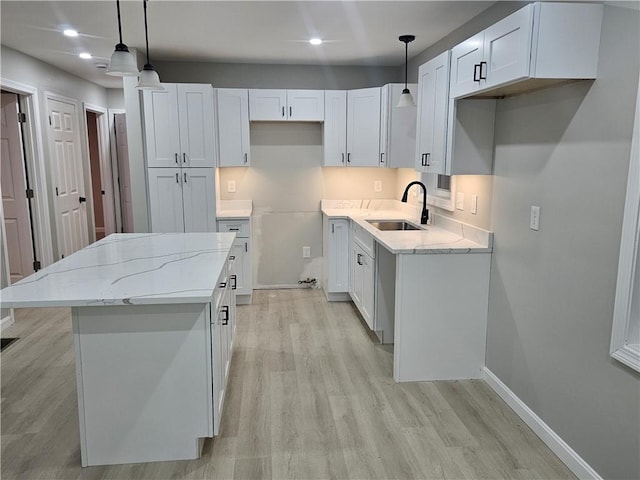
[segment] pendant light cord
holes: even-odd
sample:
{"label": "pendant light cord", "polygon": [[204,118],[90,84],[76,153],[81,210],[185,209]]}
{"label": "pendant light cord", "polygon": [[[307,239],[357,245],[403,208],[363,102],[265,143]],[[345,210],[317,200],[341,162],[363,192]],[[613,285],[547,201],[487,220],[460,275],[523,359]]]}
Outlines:
{"label": "pendant light cord", "polygon": [[147,16],[147,0],[143,0],[144,17],[145,29],[146,51],[146,59],[147,59],[146,63],[150,65],[149,54],[148,37]]}
{"label": "pendant light cord", "polygon": [[121,19],[120,8],[119,4],[119,0],[116,0],[117,6],[118,27],[119,33],[119,43],[122,44],[122,36]]}
{"label": "pendant light cord", "polygon": [[408,68],[408,42],[405,42],[405,91],[407,88]]}

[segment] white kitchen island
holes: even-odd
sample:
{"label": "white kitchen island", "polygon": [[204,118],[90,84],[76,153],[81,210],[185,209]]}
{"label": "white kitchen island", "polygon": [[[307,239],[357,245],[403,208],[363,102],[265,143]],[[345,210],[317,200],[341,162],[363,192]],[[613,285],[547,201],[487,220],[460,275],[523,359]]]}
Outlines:
{"label": "white kitchen island", "polygon": [[111,235],[1,291],[2,307],[71,307],[75,350],[82,466],[199,458],[205,438],[217,434],[230,361],[234,327],[235,297],[232,287],[233,261],[230,252],[235,237],[234,233],[182,233],[178,234],[119,234]]}

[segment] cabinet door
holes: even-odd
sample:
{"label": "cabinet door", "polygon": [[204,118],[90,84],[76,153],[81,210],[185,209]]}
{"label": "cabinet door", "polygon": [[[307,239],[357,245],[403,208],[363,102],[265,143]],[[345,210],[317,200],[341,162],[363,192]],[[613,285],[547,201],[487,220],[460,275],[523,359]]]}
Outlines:
{"label": "cabinet door", "polygon": [[423,172],[430,173],[445,174],[446,147],[447,143],[447,122],[449,99],[449,52],[447,51],[419,67],[418,108],[417,122],[416,161],[416,169]]}
{"label": "cabinet door", "polygon": [[329,258],[328,267],[328,290],[330,293],[349,292],[349,220],[337,219],[335,220],[329,220],[329,239],[328,252]]}
{"label": "cabinet door", "polygon": [[481,68],[481,88],[486,88],[512,82],[529,76],[533,21],[533,4],[529,4],[488,28],[484,31],[483,60]]}
{"label": "cabinet door", "polygon": [[252,293],[252,286],[251,255],[250,242],[249,238],[236,238],[233,243],[231,255],[235,256],[234,265],[235,284],[236,288],[235,293],[237,295],[247,295]]}
{"label": "cabinet door", "polygon": [[248,89],[216,89],[217,118],[218,144],[218,167],[250,166],[249,132],[249,122]]}
{"label": "cabinet door", "polygon": [[362,297],[361,310],[360,310],[365,321],[371,330],[374,330],[374,307],[375,275],[374,260],[369,255],[364,254],[362,258]]}
{"label": "cabinet door", "polygon": [[148,168],[150,218],[151,222],[150,229],[152,233],[167,233],[184,232],[184,222],[182,196],[182,183],[181,170],[178,168]]}
{"label": "cabinet door", "polygon": [[177,85],[173,84],[163,84],[164,91],[143,91],[143,116],[147,163],[147,167],[178,167],[181,163],[180,154],[181,156],[178,114]]}
{"label": "cabinet door", "polygon": [[215,167],[214,146],[213,107],[213,90],[211,85],[197,84],[177,84],[180,145],[180,154],[182,167]]}
{"label": "cabinet door", "polygon": [[325,91],[325,118],[323,126],[323,143],[324,149],[323,166],[346,166],[346,133],[347,129],[346,125],[347,109],[347,92],[338,90],[330,91]]}
{"label": "cabinet door", "polygon": [[324,90],[287,90],[286,94],[287,98],[287,119],[294,121],[324,121]]}
{"label": "cabinet door", "polygon": [[223,379],[223,353],[220,347],[221,343],[221,336],[220,313],[215,304],[211,306],[213,307],[211,327],[211,349],[212,373],[214,428],[214,435],[218,435],[222,410],[222,406],[225,390]]}
{"label": "cabinet door", "polygon": [[451,51],[450,98],[458,98],[472,93],[480,88],[480,64],[483,60],[483,47],[484,31],[455,46]]}
{"label": "cabinet door", "polygon": [[252,121],[287,121],[286,102],[286,90],[266,89],[249,89],[249,119]]}
{"label": "cabinet door", "polygon": [[181,172],[182,187],[184,211],[184,232],[216,232],[215,184],[214,169],[210,168],[184,168]]}
{"label": "cabinet door", "polygon": [[362,307],[364,280],[364,258],[366,255],[363,251],[360,246],[353,242],[351,242],[351,258],[350,260],[352,273],[350,281],[350,294],[353,301],[357,308],[361,311]]}
{"label": "cabinet door", "polygon": [[347,91],[347,166],[379,166],[380,130],[380,105],[381,95],[379,87]]}

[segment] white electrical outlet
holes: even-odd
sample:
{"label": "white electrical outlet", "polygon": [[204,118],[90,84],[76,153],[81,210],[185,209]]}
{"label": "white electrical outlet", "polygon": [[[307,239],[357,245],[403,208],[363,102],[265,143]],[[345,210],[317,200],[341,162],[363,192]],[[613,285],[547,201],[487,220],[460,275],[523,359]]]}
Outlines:
{"label": "white electrical outlet", "polygon": [[378,193],[381,192],[382,192],[382,181],[380,180],[375,180],[374,183],[374,192]]}
{"label": "white electrical outlet", "polygon": [[236,184],[235,180],[228,180],[227,185],[227,189],[228,193],[235,193],[236,191]]}
{"label": "white electrical outlet", "polygon": [[533,205],[531,206],[530,219],[530,229],[537,231],[539,230],[540,214],[540,207],[538,206]]}
{"label": "white electrical outlet", "polygon": [[310,258],[311,254],[310,250],[310,246],[303,246],[302,251],[303,249],[303,258]]}
{"label": "white electrical outlet", "polygon": [[477,208],[478,196],[476,195],[472,195],[471,198],[471,214],[477,214]]}
{"label": "white electrical outlet", "polygon": [[464,193],[462,192],[457,192],[456,197],[456,209],[460,210],[464,210]]}

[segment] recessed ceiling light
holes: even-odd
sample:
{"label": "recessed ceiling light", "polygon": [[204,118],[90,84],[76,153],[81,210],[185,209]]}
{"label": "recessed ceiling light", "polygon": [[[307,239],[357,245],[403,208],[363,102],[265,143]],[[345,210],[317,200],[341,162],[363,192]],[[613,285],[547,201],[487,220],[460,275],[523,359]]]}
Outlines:
{"label": "recessed ceiling light", "polygon": [[79,57],[83,59],[91,59],[92,57],[93,56],[89,53],[84,52],[79,54]]}
{"label": "recessed ceiling light", "polygon": [[322,44],[322,39],[318,38],[311,38],[309,41],[310,44],[314,45],[318,45]]}
{"label": "recessed ceiling light", "polygon": [[76,30],[72,29],[65,29],[63,32],[64,35],[71,37],[76,37],[78,36],[78,32]]}

